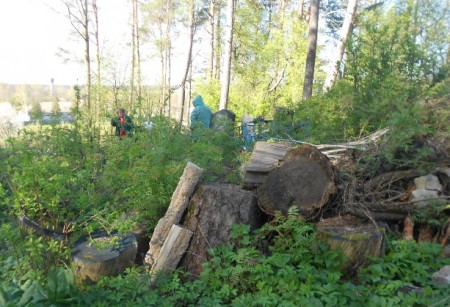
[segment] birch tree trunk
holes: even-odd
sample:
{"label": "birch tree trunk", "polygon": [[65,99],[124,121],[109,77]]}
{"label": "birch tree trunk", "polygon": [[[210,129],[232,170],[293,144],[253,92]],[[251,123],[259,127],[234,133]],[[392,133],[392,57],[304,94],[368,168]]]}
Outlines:
{"label": "birch tree trunk", "polygon": [[137,93],[139,100],[142,96],[142,84],[141,65],[140,46],[140,42],[139,21],[139,15],[138,2],[137,0],[133,0],[134,2],[134,12],[135,16],[134,17],[135,24],[136,54],[136,65],[137,89]]}
{"label": "birch tree trunk", "polygon": [[309,99],[312,95],[312,91],[314,78],[314,74],[316,54],[317,38],[318,28],[319,6],[320,0],[311,0],[310,8],[309,29],[307,46],[307,55],[305,69],[305,77],[303,91],[303,100]]}
{"label": "birch tree trunk", "polygon": [[303,20],[304,8],[304,0],[299,0],[298,13],[300,20]]}
{"label": "birch tree trunk", "polygon": [[60,1],[66,6],[67,10],[67,17],[73,28],[78,35],[82,38],[84,45],[84,59],[86,71],[86,107],[88,115],[88,128],[93,126],[91,110],[92,112],[91,101],[91,73],[90,50],[89,23],[89,19],[88,0],[78,0],[74,1],[64,0]]}
{"label": "birch tree trunk", "polygon": [[97,74],[96,79],[97,79],[96,90],[96,121],[98,121],[99,112],[98,108],[100,107],[100,100],[101,78],[101,60],[100,47],[99,32],[99,28],[98,11],[97,0],[93,0],[92,3],[92,7],[94,15],[94,31],[96,47]]}
{"label": "birch tree trunk", "polygon": [[217,21],[215,31],[215,60],[214,75],[217,80],[220,80],[220,75],[221,55],[221,33],[222,35],[221,20],[220,16],[221,14],[221,5],[220,0],[218,4],[216,9]]}
{"label": "birch tree trunk", "polygon": [[351,34],[357,10],[358,0],[349,0],[345,17],[344,22],[341,29],[340,34],[339,40],[337,46],[337,51],[334,53],[335,57],[333,60],[332,69],[328,74],[323,87],[323,92],[326,93],[334,84],[336,82],[339,71],[340,64],[343,58],[345,47],[348,38]]}
{"label": "birch tree trunk", "polygon": [[221,95],[219,107],[219,110],[227,109],[228,101],[229,90],[231,69],[231,64],[233,41],[233,37],[234,15],[234,7],[235,3],[234,0],[228,0],[227,5],[227,20],[225,40],[225,44],[224,71],[223,75]]}
{"label": "birch tree trunk", "polygon": [[209,65],[208,78],[210,82],[212,81],[214,74],[214,68],[215,48],[215,0],[211,0],[210,3],[210,13],[209,11],[210,17],[209,15],[210,21],[210,30],[211,34],[210,41],[210,52]]}
{"label": "birch tree trunk", "polygon": [[134,99],[134,93],[135,83],[134,85],[135,78],[136,56],[136,21],[135,0],[133,0],[132,3],[132,12],[131,33],[131,45],[132,43],[131,50],[132,54],[131,61],[131,68],[130,83],[130,87],[129,104],[132,109],[132,107]]}
{"label": "birch tree trunk", "polygon": [[173,21],[173,4],[172,0],[166,0],[167,8],[166,7],[167,17],[167,23],[165,39],[167,42],[166,51],[165,49],[166,55],[166,60],[167,64],[166,71],[167,98],[166,97],[168,104],[168,115],[170,118],[171,112],[171,99],[172,93],[170,85],[171,85],[171,46],[172,48],[171,39],[171,29]]}
{"label": "birch tree trunk", "polygon": [[186,96],[186,83],[189,71],[191,66],[192,60],[192,51],[194,36],[194,0],[190,0],[189,9],[189,41],[188,54],[184,73],[183,78],[181,82],[181,86],[180,101],[181,109],[179,122],[180,126],[182,125],[184,113]]}
{"label": "birch tree trunk", "polygon": [[[90,114],[92,110],[91,101],[91,71],[90,52],[90,48],[89,25],[88,2],[88,0],[84,0],[84,6],[82,3],[81,5],[83,13],[84,22],[83,25],[84,31],[85,53],[86,75],[87,99],[87,103],[88,113]],[[92,126],[92,117],[90,120],[91,128]]]}

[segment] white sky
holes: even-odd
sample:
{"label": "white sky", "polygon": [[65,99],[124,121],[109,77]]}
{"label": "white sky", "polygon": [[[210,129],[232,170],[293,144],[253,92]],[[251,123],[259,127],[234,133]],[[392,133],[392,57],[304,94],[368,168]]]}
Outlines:
{"label": "white sky", "polygon": [[[49,84],[51,79],[58,85],[84,84],[84,65],[80,62],[83,56],[83,46],[78,37],[73,35],[73,28],[68,20],[64,15],[66,11],[60,0],[0,0],[0,35],[2,42],[0,49],[0,83],[16,84],[20,83],[35,84]],[[115,62],[131,62],[130,48],[125,45],[129,40],[129,18],[131,11],[131,6],[127,0],[98,0],[100,27],[100,36],[103,41],[102,52]],[[153,78],[145,81],[153,83],[159,74],[159,68],[149,68],[147,63],[145,68]],[[57,55],[59,48],[70,49],[69,62],[64,63],[63,58]],[[126,75],[125,66],[121,66],[119,74]],[[91,44],[91,56],[95,56],[95,45]]]}
{"label": "white sky", "polygon": [[[49,84],[52,77],[56,84],[74,84],[82,71],[78,65],[70,65],[62,64],[62,59],[55,55],[59,47],[67,47],[70,26],[63,16],[57,14],[39,0],[0,0],[0,24],[2,43],[0,50],[0,83],[26,83]],[[54,0],[55,3],[60,1]]]}
{"label": "white sky", "polygon": [[[65,15],[66,11],[60,0],[0,0],[0,37],[2,41],[0,48],[0,83],[19,84],[49,84],[52,77],[56,85],[66,85],[83,84],[85,79],[84,66],[81,61],[83,56],[83,45],[78,36],[73,36],[73,29]],[[131,63],[130,47],[126,45],[130,40],[129,16],[131,15],[131,6],[129,0],[98,0],[99,9],[100,31],[102,41],[102,54],[110,61],[114,62],[121,79],[129,75],[129,66],[123,63]],[[172,84],[179,84],[184,70],[186,58],[185,53],[187,35],[181,33],[174,41],[174,46],[172,62]],[[155,57],[148,44],[142,47],[141,54],[143,59],[142,70],[145,84],[157,84],[160,74],[159,61]],[[59,48],[68,49],[72,52],[68,56],[70,62],[65,62],[61,56],[57,56]],[[202,48],[197,46],[194,55],[195,61],[202,61],[202,56],[197,54]],[[95,55],[95,45],[91,44],[91,57]]]}

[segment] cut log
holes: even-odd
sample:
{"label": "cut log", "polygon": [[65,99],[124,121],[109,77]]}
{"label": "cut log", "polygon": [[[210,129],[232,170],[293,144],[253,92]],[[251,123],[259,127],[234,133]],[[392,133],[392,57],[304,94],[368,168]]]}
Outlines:
{"label": "cut log", "polygon": [[258,206],[256,197],[253,193],[243,190],[236,186],[232,185],[201,185],[194,194],[189,205],[186,216],[182,225],[194,233],[187,251],[180,263],[180,267],[191,274],[189,278],[193,279],[201,273],[202,269],[202,264],[210,258],[208,254],[208,249],[231,242],[231,229],[234,224],[245,224],[250,226],[250,229],[255,229],[263,225],[267,220],[267,216],[262,212]]}
{"label": "cut log", "polygon": [[120,234],[109,235],[105,233],[99,233],[83,237],[76,242],[72,255],[75,266],[74,271],[78,283],[85,282],[89,284],[95,283],[99,281],[102,276],[111,276],[123,273],[126,268],[133,266],[137,251],[137,244],[136,237],[132,234],[118,235]]}
{"label": "cut log", "polygon": [[301,215],[308,219],[317,210],[322,208],[332,197],[336,192],[335,180],[336,176],[335,170],[329,159],[316,148],[309,145],[303,145],[299,147],[291,150],[285,155],[283,163],[270,171],[265,182],[258,189],[258,195],[259,203],[263,211],[273,215],[278,211],[286,215],[290,207],[297,206]]}
{"label": "cut log", "polygon": [[151,268],[154,264],[154,262],[159,256],[160,251],[172,226],[179,223],[189,202],[189,200],[202,176],[204,171],[196,165],[190,162],[188,162],[176,188],[172,196],[172,200],[164,217],[158,221],[151,238],[148,251],[145,258],[145,264]]}
{"label": "cut log", "polygon": [[320,221],[316,226],[318,237],[329,244],[332,249],[340,248],[349,260],[345,265],[345,269],[354,269],[368,265],[370,262],[369,257],[380,257],[384,255],[385,251],[385,240],[386,240],[384,228],[378,226],[373,223],[364,221],[350,215],[346,215]]}
{"label": "cut log", "polygon": [[243,182],[243,186],[246,188],[253,188],[258,186],[264,182],[268,174],[274,167],[278,166],[279,162],[283,159],[287,152],[293,149],[295,147],[291,143],[285,142],[271,143],[260,141],[256,142],[251,156],[249,162],[245,168],[245,174]]}
{"label": "cut log", "polygon": [[158,258],[156,259],[154,264],[151,270],[152,275],[152,282],[156,281],[158,273],[166,273],[172,270],[175,270],[180,260],[184,254],[189,245],[189,242],[191,238],[193,233],[189,230],[173,224],[163,246],[162,247]]}

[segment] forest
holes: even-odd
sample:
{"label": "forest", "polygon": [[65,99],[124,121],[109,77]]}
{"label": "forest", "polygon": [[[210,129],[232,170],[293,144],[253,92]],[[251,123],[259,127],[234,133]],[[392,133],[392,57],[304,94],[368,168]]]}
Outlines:
{"label": "forest", "polygon": [[[14,136],[0,140],[0,306],[403,306],[448,306],[450,301],[449,281],[440,284],[431,278],[434,273],[450,265],[450,252],[446,240],[450,238],[450,144],[449,139],[450,103],[450,2],[429,0],[129,0],[129,55],[126,70],[114,66],[115,60],[102,53],[101,5],[108,6],[107,0],[60,0],[82,52],[65,55],[81,59],[86,72],[86,82],[72,87],[73,122],[36,123],[24,127]],[[387,238],[383,257],[372,257],[367,265],[348,270],[346,255],[339,249],[333,249],[318,234],[316,220],[305,218],[295,209],[266,216],[268,221],[256,229],[244,224],[233,225],[229,242],[208,249],[201,273],[195,276],[180,268],[154,275],[144,263],[136,262],[118,274],[103,276],[94,282],[80,281],[76,274],[73,250],[81,237],[97,249],[108,248],[115,250],[117,242],[94,243],[95,233],[128,234],[143,226],[145,237],[150,238],[168,209],[187,163],[192,163],[204,170],[199,181],[206,186],[225,184],[241,188],[255,142],[303,144],[338,144],[342,147],[374,135],[381,130],[386,132],[363,149],[357,147],[340,165],[336,185],[345,192],[334,199],[329,210],[337,213],[346,200],[363,201],[377,197],[396,195],[395,201],[412,191],[406,176],[383,190],[362,194],[360,184],[390,173],[413,172],[419,176],[445,169],[439,199],[409,210],[407,219],[376,221]],[[194,135],[190,128],[191,101],[200,94],[213,113],[229,109],[237,118],[230,129],[201,129]],[[186,40],[186,59],[181,82],[172,80],[173,47],[180,32]],[[114,135],[111,119],[119,108],[125,108],[135,124],[132,135],[122,139]],[[159,63],[158,86],[145,84],[143,64],[149,56],[142,51],[151,44]],[[256,134],[252,140],[244,137],[240,120],[245,116],[254,119]],[[28,93],[14,96],[15,106],[34,102]],[[418,227],[405,239],[406,220]],[[430,240],[423,240],[418,226],[432,233]],[[144,125],[152,122],[151,130]]]}

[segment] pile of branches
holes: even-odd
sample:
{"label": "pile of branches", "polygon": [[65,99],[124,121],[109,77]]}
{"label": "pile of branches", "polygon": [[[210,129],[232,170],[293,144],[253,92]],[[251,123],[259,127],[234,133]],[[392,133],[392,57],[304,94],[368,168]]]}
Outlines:
{"label": "pile of branches", "polygon": [[[349,214],[376,222],[402,222],[407,218],[412,217],[425,223],[430,219],[442,225],[448,219],[447,208],[450,201],[450,156],[445,147],[430,136],[422,136],[411,141],[411,149],[407,152],[402,151],[394,152],[391,156],[386,155],[387,149],[386,147],[389,129],[387,128],[376,132],[363,140],[351,143],[335,145],[322,145],[316,146],[333,161],[339,172],[337,196],[332,204],[333,214]],[[426,201],[414,199],[411,195],[415,188],[414,179],[427,174],[431,174],[438,177],[443,187],[438,197]],[[392,145],[389,149],[392,154]]]}

